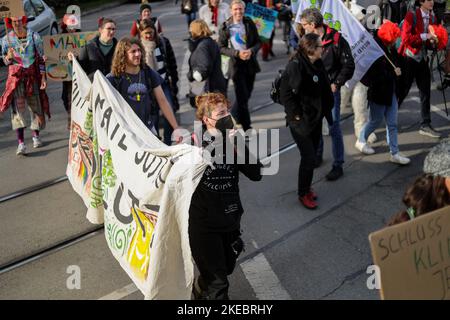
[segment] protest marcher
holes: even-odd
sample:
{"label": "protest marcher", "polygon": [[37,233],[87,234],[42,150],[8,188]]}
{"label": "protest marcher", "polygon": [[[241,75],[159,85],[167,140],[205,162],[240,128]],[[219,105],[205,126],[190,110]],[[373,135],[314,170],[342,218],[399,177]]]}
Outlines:
{"label": "protest marcher", "polygon": [[[344,146],[342,132],[340,126],[340,108],[341,100],[340,89],[346,82],[352,78],[355,68],[353,57],[349,44],[339,32],[324,24],[321,12],[315,8],[310,8],[303,11],[300,17],[300,22],[306,34],[311,33],[316,33],[321,37],[324,48],[322,59],[328,74],[334,98],[334,106],[332,110],[333,120],[333,124],[329,126],[329,132],[331,136],[332,144],[332,151],[334,159],[332,169],[326,176],[327,180],[332,181],[336,180],[343,175],[344,151]],[[323,158],[323,139],[321,136],[316,159],[316,166],[319,166]]]}
{"label": "protest marcher", "polygon": [[146,3],[145,3],[140,6],[140,11],[139,18],[134,21],[133,22],[132,27],[130,33],[131,37],[140,37],[139,25],[142,20],[146,20],[147,19],[151,20],[154,24],[156,28],[158,35],[162,33],[162,30],[160,22],[156,17],[152,17],[152,9],[150,4]]}
{"label": "protest marcher", "polygon": [[[26,154],[26,149],[24,137],[24,129],[29,126],[32,131],[33,148],[38,148],[43,145],[40,136],[40,131],[44,129],[46,124],[45,113],[50,119],[50,114],[48,97],[45,91],[47,86],[45,66],[45,58],[43,50],[43,43],[40,35],[27,27],[27,16],[19,17],[5,18],[6,34],[1,40],[3,61],[8,67],[8,75],[5,87],[0,103],[0,114],[11,106],[11,117],[12,129],[16,131],[18,143],[16,154],[21,155]],[[27,111],[28,106],[29,115]]]}
{"label": "protest marcher", "polygon": [[369,136],[380,124],[384,117],[386,124],[386,132],[387,140],[390,150],[390,161],[398,164],[405,165],[410,163],[410,159],[400,154],[398,144],[398,105],[396,91],[397,86],[396,83],[401,75],[401,68],[392,66],[391,62],[397,67],[400,62],[400,57],[397,52],[395,47],[395,43],[400,34],[400,30],[397,25],[387,20],[379,29],[375,35],[375,39],[379,45],[384,51],[385,55],[376,60],[360,81],[368,87],[367,97],[369,106],[369,121],[364,125],[356,142],[355,147],[361,152],[365,154],[374,154],[375,150],[366,143]]}
{"label": "protest marcher", "polygon": [[98,69],[106,76],[111,70],[111,66],[114,53],[117,43],[115,36],[116,30],[116,25],[115,21],[109,18],[103,18],[103,17],[98,20],[99,35],[90,41],[86,46],[82,48],[78,60],[81,66],[91,80]]}
{"label": "protest marcher", "polygon": [[[262,43],[261,47],[262,57],[263,61],[269,61],[269,55],[273,57],[275,56],[272,49],[273,47],[273,41],[275,34],[275,28],[274,28],[268,41]],[[263,7],[274,10],[277,9],[275,5],[279,2],[276,0],[257,0],[256,3]]]}
{"label": "protest marcher", "polygon": [[[69,81],[63,81],[62,86],[62,94],[61,99],[63,100],[63,104],[66,111],[68,115],[68,119],[67,128],[69,131],[71,127],[71,113],[72,91],[72,82],[71,80]],[[64,22],[65,21],[62,21],[60,26],[61,30],[61,33],[72,33],[81,32],[81,29],[76,29],[68,27]]]}
{"label": "protest marcher", "polygon": [[[139,28],[141,42],[145,50],[145,61],[148,66],[159,74],[164,80],[162,87],[166,97],[170,104],[174,113],[179,110],[179,104],[177,96],[178,90],[178,75],[176,58],[170,41],[166,37],[157,34],[156,27],[152,21],[147,19],[145,19],[140,21]],[[171,144],[172,128],[166,119],[163,118],[164,137],[163,142],[169,145]],[[159,132],[159,107],[156,107],[152,116],[153,118],[153,123],[157,132]]]}
{"label": "protest marcher", "polygon": [[261,70],[257,58],[257,53],[261,46],[261,41],[259,37],[257,29],[253,21],[249,18],[244,16],[245,8],[245,3],[240,0],[233,0],[230,5],[231,11],[231,16],[221,27],[219,34],[219,45],[221,50],[221,54],[230,57],[227,79],[233,79],[236,99],[233,106],[232,111],[233,116],[246,132],[251,127],[251,120],[248,106],[248,102],[252,93],[256,75]]}
{"label": "protest marcher", "polygon": [[131,39],[124,37],[118,43],[115,51],[111,69],[111,73],[106,76],[110,82],[129,104],[136,114],[153,134],[157,135],[151,116],[152,112],[152,108],[155,108],[157,103],[163,114],[174,130],[177,129],[178,125],[171,107],[161,87],[163,80],[160,75],[145,65],[145,61],[143,55],[145,51],[139,39],[135,38]]}
{"label": "protest marcher", "polygon": [[388,223],[389,226],[397,224],[411,220],[417,217],[450,205],[450,141],[447,140],[432,148],[424,160],[423,175],[417,178],[413,184],[408,188],[403,197],[403,202],[407,209],[393,216]]}
{"label": "protest marcher", "polygon": [[434,4],[433,9],[435,16],[436,16],[437,24],[441,24],[444,19],[444,15],[446,10],[447,1],[445,0],[434,0]]}
{"label": "protest marcher", "polygon": [[285,71],[281,78],[280,89],[280,100],[285,109],[287,123],[301,154],[301,160],[298,175],[298,194],[299,200],[307,209],[317,209],[317,196],[311,188],[317,151],[322,129],[322,121],[324,116],[331,125],[333,121],[331,111],[334,101],[327,72],[321,59],[323,51],[323,45],[319,35],[309,32],[300,39],[298,50],[286,67]]}
{"label": "protest marcher", "polygon": [[199,9],[199,19],[204,20],[207,24],[212,33],[212,37],[216,42],[219,37],[219,28],[230,16],[230,7],[227,3],[220,0],[207,0],[207,3]]}
{"label": "protest marcher", "polygon": [[244,244],[241,238],[240,223],[241,217],[244,212],[239,193],[239,171],[254,182],[262,179],[260,162],[251,154],[244,144],[242,151],[234,145],[232,150],[234,155],[231,163],[227,162],[225,147],[233,142],[236,132],[233,128],[233,121],[229,112],[230,103],[222,93],[208,93],[196,98],[197,109],[196,118],[201,121],[203,126],[202,133],[203,138],[193,134],[192,140],[197,146],[209,149],[213,147],[211,155],[214,159],[212,165],[205,172],[192,197],[189,212],[189,231],[190,245],[193,257],[200,274],[194,283],[193,293],[195,299],[218,300],[229,300],[228,291],[229,285],[228,276],[233,272],[237,258],[243,249]]}
{"label": "protest marcher", "polygon": [[191,39],[189,41],[189,49],[191,53],[189,60],[189,70],[187,75],[192,87],[197,86],[201,86],[200,90],[198,90],[203,92],[191,92],[191,105],[195,108],[195,96],[207,92],[218,92],[223,93],[226,97],[227,89],[226,81],[222,73],[220,49],[218,45],[211,37],[212,33],[208,27],[205,21],[199,19],[193,21],[190,26]]}
{"label": "protest marcher", "polygon": [[294,50],[297,50],[298,48],[298,44],[299,40],[304,34],[304,30],[301,24],[300,23],[294,22],[293,26],[290,31],[289,39],[289,43],[290,47]]}
{"label": "protest marcher", "polygon": [[436,26],[437,21],[433,11],[434,2],[431,0],[419,0],[421,6],[414,11],[408,12],[403,23],[401,36],[402,40],[399,50],[400,54],[406,57],[403,80],[403,84],[398,98],[400,107],[408,93],[415,78],[420,95],[422,120],[419,132],[419,134],[435,138],[440,138],[441,134],[432,127],[431,122],[430,102],[431,92],[431,74],[428,62],[428,49],[432,49],[432,45],[439,40],[434,33],[430,32],[430,26]]}

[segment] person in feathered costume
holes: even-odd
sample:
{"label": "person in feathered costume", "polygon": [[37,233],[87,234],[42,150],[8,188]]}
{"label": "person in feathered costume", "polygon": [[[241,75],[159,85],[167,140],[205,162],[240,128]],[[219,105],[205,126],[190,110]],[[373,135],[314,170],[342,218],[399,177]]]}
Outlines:
{"label": "person in feathered costume", "polygon": [[[8,67],[8,77],[6,83],[4,92],[0,99],[0,113],[11,107],[11,115],[12,129],[16,130],[18,142],[17,155],[22,155],[26,153],[24,138],[24,129],[29,126],[33,133],[33,147],[38,148],[42,146],[42,142],[39,136],[40,131],[45,128],[45,114],[50,118],[48,97],[45,91],[47,84],[46,80],[45,59],[43,49],[43,43],[39,34],[26,27],[27,23],[27,16],[19,17],[5,18],[6,34],[1,40],[3,61]],[[28,107],[31,117],[28,115],[27,108]]]}

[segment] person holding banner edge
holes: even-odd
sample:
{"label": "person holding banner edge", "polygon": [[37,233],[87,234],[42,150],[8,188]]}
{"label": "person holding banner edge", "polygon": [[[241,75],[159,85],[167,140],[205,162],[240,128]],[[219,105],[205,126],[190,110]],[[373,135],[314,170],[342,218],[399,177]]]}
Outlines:
{"label": "person holding banner edge", "polygon": [[[45,59],[42,40],[39,34],[27,28],[27,16],[19,17],[5,18],[6,34],[2,39],[2,54],[4,62],[8,67],[8,77],[6,83],[5,90],[1,98],[0,107],[0,112],[4,112],[7,108],[11,107],[12,114],[11,118],[12,128],[17,132],[18,147],[16,152],[17,156],[26,154],[26,149],[24,139],[24,129],[29,125],[32,131],[33,137],[33,147],[38,148],[43,145],[40,136],[40,131],[45,128],[45,117],[44,112],[50,118],[49,104],[48,97],[45,92],[47,86],[45,66]],[[25,106],[27,106],[31,115],[31,125],[28,120]]]}
{"label": "person holding banner edge", "polygon": [[[353,57],[349,44],[339,32],[324,24],[323,16],[319,10],[315,8],[308,8],[303,11],[300,16],[300,22],[306,34],[310,33],[314,33],[320,36],[324,49],[322,57],[323,62],[331,83],[331,87],[334,97],[334,106],[332,110],[333,118],[333,124],[329,126],[329,130],[332,140],[332,149],[334,161],[332,169],[326,176],[327,180],[332,181],[339,179],[343,174],[344,152],[344,147],[343,138],[340,126],[340,89],[346,82],[352,78],[355,68]],[[321,137],[317,151],[316,166],[319,166],[322,161],[323,155],[323,138]]]}
{"label": "person holding banner edge", "polygon": [[[143,54],[145,50],[139,39],[134,38],[130,39],[124,36],[117,44],[112,63],[111,72],[106,77],[112,85],[122,96],[125,99],[136,114],[152,133],[158,136],[153,124],[151,115],[156,103],[158,104],[163,114],[174,130],[175,134],[179,134],[175,130],[179,127],[171,107],[165,96],[161,85],[164,81],[159,74],[146,66]],[[175,141],[179,142],[181,137],[175,137]]]}

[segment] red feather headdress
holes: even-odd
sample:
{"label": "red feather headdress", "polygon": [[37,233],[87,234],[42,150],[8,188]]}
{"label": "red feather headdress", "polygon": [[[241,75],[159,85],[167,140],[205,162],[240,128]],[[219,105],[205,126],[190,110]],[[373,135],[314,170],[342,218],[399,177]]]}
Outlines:
{"label": "red feather headdress", "polygon": [[391,45],[396,42],[396,40],[401,36],[401,32],[400,29],[397,24],[392,22],[388,20],[385,20],[385,21],[380,27],[378,31],[378,37],[382,40],[384,44],[389,45]]}

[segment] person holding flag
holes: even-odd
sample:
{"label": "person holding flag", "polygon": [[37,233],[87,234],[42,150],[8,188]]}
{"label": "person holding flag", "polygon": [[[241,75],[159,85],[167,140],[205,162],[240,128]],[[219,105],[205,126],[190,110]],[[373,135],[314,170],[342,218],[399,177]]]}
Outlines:
{"label": "person holding flag", "polygon": [[[326,176],[327,180],[332,181],[336,180],[343,175],[344,151],[344,147],[343,138],[340,126],[340,106],[341,102],[340,89],[346,82],[352,78],[355,69],[355,65],[349,44],[339,32],[324,24],[323,16],[319,10],[315,8],[307,8],[300,15],[300,22],[306,34],[310,33],[314,33],[320,36],[324,48],[322,58],[323,62],[331,83],[331,87],[334,97],[334,106],[332,110],[333,120],[333,124],[329,126],[329,130],[332,140],[332,149],[334,161],[332,169]],[[316,166],[321,165],[323,154],[323,138],[321,138],[317,153]]]}
{"label": "person holding flag", "polygon": [[385,117],[387,133],[387,141],[391,152],[390,161],[402,165],[410,164],[410,159],[400,154],[398,146],[398,106],[396,94],[398,80],[401,75],[401,69],[395,65],[399,65],[400,58],[395,48],[395,44],[396,40],[400,34],[400,30],[396,24],[387,20],[374,35],[377,42],[384,51],[385,55],[381,57],[373,64],[365,75],[360,81],[369,88],[367,94],[369,109],[369,120],[361,130],[360,134],[355,146],[359,151],[365,154],[374,154],[375,152],[366,142],[369,136],[379,125]]}
{"label": "person holding flag", "polygon": [[[44,129],[46,123],[44,113],[50,118],[49,103],[45,90],[47,86],[45,66],[45,59],[43,49],[43,43],[39,34],[27,28],[27,16],[19,17],[5,18],[6,34],[2,40],[2,55],[4,63],[8,66],[8,77],[6,81],[5,91],[1,97],[0,106],[0,113],[11,107],[12,114],[11,119],[13,130],[16,130],[18,142],[17,155],[24,155],[26,151],[24,139],[24,129],[29,126],[32,131],[33,137],[33,147],[38,148],[43,145],[40,136],[40,131]],[[28,107],[31,117],[27,116],[26,107]],[[27,120],[31,118],[31,123]]]}

